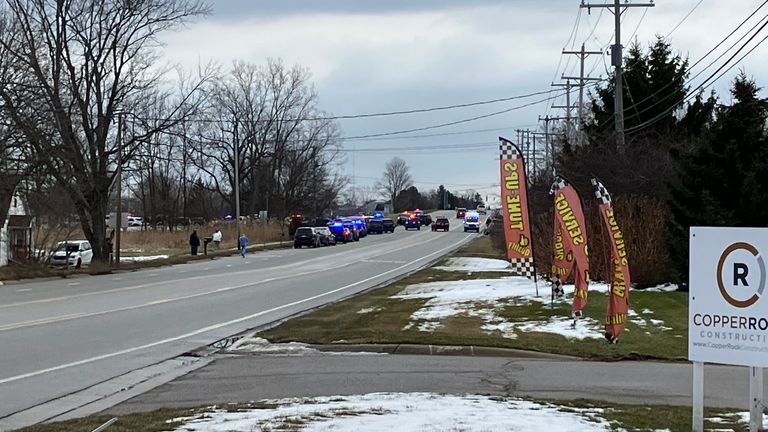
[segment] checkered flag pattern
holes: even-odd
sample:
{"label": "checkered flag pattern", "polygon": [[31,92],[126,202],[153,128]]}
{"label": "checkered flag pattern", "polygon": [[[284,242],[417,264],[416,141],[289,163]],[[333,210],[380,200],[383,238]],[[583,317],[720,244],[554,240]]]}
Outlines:
{"label": "checkered flag pattern", "polygon": [[598,200],[603,204],[611,204],[611,197],[609,193],[603,184],[597,179],[593,178],[591,181],[593,186],[595,187],[595,195]]}
{"label": "checkered flag pattern", "polygon": [[500,153],[500,160],[516,160],[521,158],[520,154],[512,143],[506,140],[500,139],[500,145],[499,143]]}
{"label": "checkered flag pattern", "polygon": [[521,259],[513,259],[510,261],[512,270],[514,275],[521,276],[531,279],[534,279],[535,275],[535,268],[533,258],[523,258]]}
{"label": "checkered flag pattern", "polygon": [[554,181],[550,190],[550,195],[554,195],[559,191],[567,186],[569,184],[561,177],[556,177],[555,181]]}

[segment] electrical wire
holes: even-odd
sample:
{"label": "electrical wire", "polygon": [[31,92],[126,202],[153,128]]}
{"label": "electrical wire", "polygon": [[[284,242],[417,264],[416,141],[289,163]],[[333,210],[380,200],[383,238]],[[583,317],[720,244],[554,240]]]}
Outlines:
{"label": "electrical wire", "polygon": [[[762,26],[757,31],[750,39],[747,44],[768,24],[768,15],[766,15],[746,33],[738,39],[728,48],[699,72],[692,77],[689,81],[693,81],[700,76],[726,55],[731,50],[742,41],[763,22]],[[627,117],[627,119],[631,119],[637,117],[651,109],[661,104],[675,94],[669,92],[667,95],[653,104],[638,112],[637,114]],[[642,103],[646,101],[670,86],[674,84],[674,82],[670,82],[652,95],[639,103]],[[739,54],[738,53],[746,47],[743,45],[734,56]],[[695,64],[698,65],[700,61]],[[764,23],[763,20],[767,20]]]}
{"label": "electrical wire", "polygon": [[[536,105],[555,99],[563,95],[565,93],[562,93],[532,102],[483,115],[451,122],[428,126],[404,130],[395,131],[373,134],[354,136],[344,138],[349,140],[399,135],[435,129],[462,124],[475,121],[500,115]],[[552,93],[557,90],[551,90],[546,93]]]}
{"label": "electrical wire", "polygon": [[[768,4],[768,0],[766,0],[759,6],[735,28],[717,44],[688,68],[689,72],[695,68],[708,57],[717,50],[745,25],[749,21],[764,7]],[[723,53],[700,72],[693,77],[692,80],[698,77],[737,44],[746,37],[748,33],[756,28],[762,19],[750,29],[750,30],[733,44]],[[664,86],[634,105],[640,105],[655,97],[665,90],[672,86],[675,82],[670,82]],[[613,116],[605,123],[598,126],[601,131],[605,131],[616,123]],[[638,115],[643,113],[651,109],[670,97],[673,94],[669,93],[666,97],[647,107],[638,113]],[[637,110],[635,106],[631,106],[624,109],[625,113],[633,109]],[[684,18],[681,23],[686,19]]]}
{"label": "electrical wire", "polygon": [[695,11],[703,2],[705,0],[699,0],[695,5],[683,18],[665,37],[665,39],[667,39],[686,21]]}
{"label": "electrical wire", "polygon": [[726,73],[738,64],[765,41],[768,39],[768,35],[764,38],[736,62],[731,65],[723,74],[719,73],[728,66],[753,39],[768,25],[768,19],[766,22],[724,63],[698,86],[692,90],[681,100],[672,107],[665,110],[652,119],[626,130],[625,133],[633,133],[644,129],[658,122],[680,103],[682,103],[694,96],[700,91],[705,89],[713,84]]}

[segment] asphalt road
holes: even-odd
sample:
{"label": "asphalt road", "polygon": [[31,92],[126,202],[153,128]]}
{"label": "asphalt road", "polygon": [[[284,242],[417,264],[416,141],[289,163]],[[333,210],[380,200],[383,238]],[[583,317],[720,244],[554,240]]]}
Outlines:
{"label": "asphalt road", "polygon": [[[436,233],[427,230],[405,232],[400,226],[394,234],[369,236],[356,243],[316,249],[287,249],[252,254],[130,273],[0,286],[0,431],[75,412],[84,414],[104,407],[87,408],[92,401],[106,399],[149,379],[136,372],[154,366],[151,377],[163,376],[166,361],[234,334],[272,322],[378,285],[430,263],[478,235],[461,232],[460,224],[452,218],[452,232]],[[169,364],[166,368],[179,369],[179,364]],[[182,367],[191,368],[187,361]]]}
{"label": "asphalt road", "polygon": [[[300,357],[290,356],[247,355],[221,358],[207,366],[110,409],[110,413],[118,414],[149,411],[163,407],[188,407],[276,398],[350,395],[377,392],[429,392],[453,394],[483,394],[528,397],[550,400],[592,399],[617,403],[691,405],[692,365],[684,363],[630,362],[601,362],[498,357],[475,357],[407,355],[330,355],[319,354]],[[705,371],[705,406],[748,409],[748,368],[707,365]]]}

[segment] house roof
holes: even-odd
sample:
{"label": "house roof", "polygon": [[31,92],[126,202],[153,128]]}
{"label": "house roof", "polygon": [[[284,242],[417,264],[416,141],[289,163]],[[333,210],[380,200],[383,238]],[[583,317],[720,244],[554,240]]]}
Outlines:
{"label": "house roof", "polygon": [[32,224],[32,216],[24,215],[10,215],[8,221],[8,228],[30,228]]}

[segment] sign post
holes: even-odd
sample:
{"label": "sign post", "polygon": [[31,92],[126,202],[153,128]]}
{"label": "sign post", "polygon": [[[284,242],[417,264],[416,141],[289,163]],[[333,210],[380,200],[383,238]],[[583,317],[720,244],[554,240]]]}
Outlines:
{"label": "sign post", "polygon": [[689,303],[689,360],[694,361],[693,386],[693,431],[703,430],[703,364],[707,362],[745,366],[749,367],[749,394],[750,432],[756,432],[762,428],[763,391],[763,368],[768,366],[768,301],[765,290],[768,277],[764,256],[768,254],[768,229],[750,228],[722,228],[692,227],[690,232]]}
{"label": "sign post", "polygon": [[695,432],[704,432],[703,424],[704,416],[704,362],[693,362],[693,386],[692,399],[693,415],[692,430]]}

